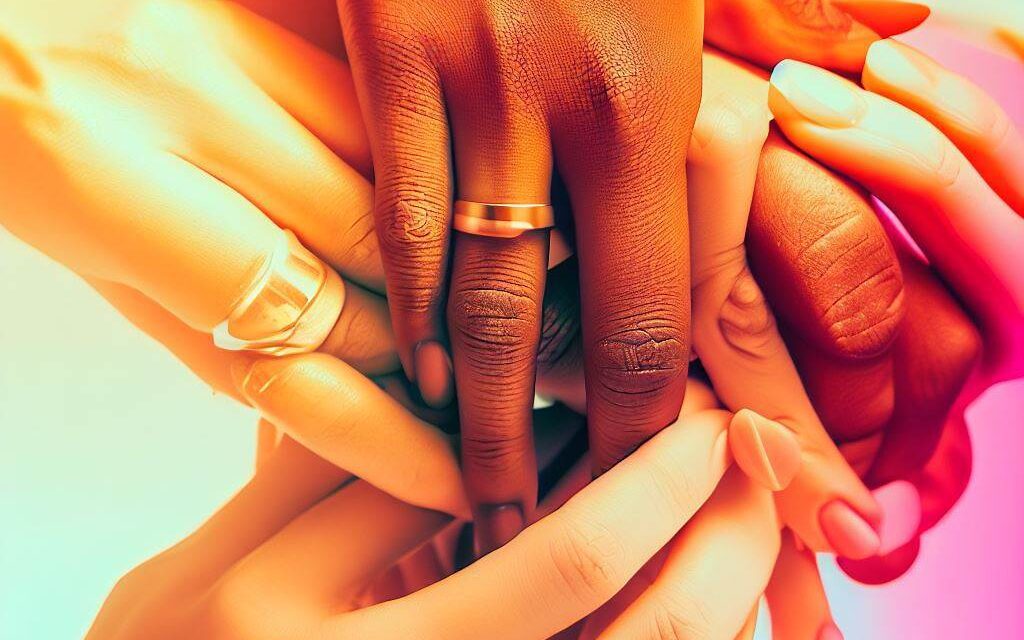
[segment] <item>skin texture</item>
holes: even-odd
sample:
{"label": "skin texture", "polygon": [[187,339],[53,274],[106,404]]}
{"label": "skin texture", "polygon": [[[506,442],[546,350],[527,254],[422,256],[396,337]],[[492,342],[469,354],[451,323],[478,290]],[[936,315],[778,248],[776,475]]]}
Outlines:
{"label": "skin texture", "polygon": [[[501,203],[549,203],[555,170],[571,201],[579,270],[589,425],[596,473],[607,469],[678,415],[688,361],[689,311],[687,217],[684,162],[699,98],[701,3],[686,1],[527,2],[367,0],[340,0],[337,6],[373,153],[375,177],[375,211],[400,359],[428,403],[440,407],[449,401],[452,375],[457,385],[463,438],[462,461],[468,493],[489,540],[479,540],[485,552],[504,542],[529,518],[536,496],[529,423],[540,334],[548,231],[528,232],[511,241],[451,232],[451,199]],[[649,275],[642,284],[630,275],[640,265]]]}
{"label": "skin texture", "polygon": [[[209,337],[202,331],[193,328],[146,296],[126,285],[107,281],[94,280],[95,285],[109,297],[122,309],[127,309],[126,313],[142,326],[156,335],[198,371],[208,372],[208,379],[217,388],[223,388],[234,394],[238,394],[231,376],[231,365],[235,358],[235,354],[226,354],[209,347]],[[345,76],[343,67],[337,66],[316,55],[313,51],[273,30],[267,30],[266,25],[248,20],[245,15],[232,13],[226,22],[215,22],[225,30],[217,33],[221,41],[230,43],[230,59],[242,69],[248,77],[264,81],[259,70],[265,63],[256,64],[265,58],[284,61],[295,60],[312,65],[321,72],[335,73],[343,89]],[[288,398],[292,394],[281,394],[277,400],[269,399],[279,403],[265,405],[291,407],[300,419],[296,422],[290,424],[288,418],[274,413],[274,420],[290,428],[290,433],[301,437],[300,430],[312,424],[339,424],[349,419],[347,412],[353,411],[353,407],[363,407],[369,416],[378,411],[381,403],[388,399],[374,389],[368,389],[354,373],[338,367],[333,360],[324,360],[322,356],[318,355],[309,359],[313,364],[308,368],[304,366],[296,367],[296,378],[290,378],[290,382],[300,381],[304,371],[312,372],[309,377],[313,383],[320,380],[321,370],[326,371],[326,375],[336,376],[344,389],[349,390],[343,393],[330,393],[326,395],[337,403],[323,410],[334,413],[325,418],[318,416],[312,420],[301,412],[309,410],[303,403],[279,402]],[[330,143],[324,143],[331,149],[349,149],[353,164],[365,163],[361,166],[368,166],[365,159],[369,156],[364,143],[360,152],[360,136],[347,131],[345,127],[339,126],[335,120],[321,118],[326,113],[331,113],[331,109],[341,109],[352,103],[342,90],[336,95],[328,91],[327,100],[323,96],[300,91],[298,86],[280,86],[267,81],[266,90],[278,104],[287,105],[301,115],[301,122],[326,123],[332,125],[315,131],[317,137],[321,136]],[[428,467],[436,470],[431,482],[423,482],[419,470],[411,476],[421,480],[402,484],[403,470],[421,468],[414,464],[410,465],[394,460],[389,451],[382,462],[386,462],[391,459],[399,473],[394,476],[395,484],[389,486],[388,474],[376,479],[382,487],[405,499],[429,506],[459,512],[458,499],[451,496],[462,495],[458,488],[458,478],[454,474],[455,467],[449,449],[437,447],[438,457],[428,457]],[[783,144],[777,147],[780,152],[779,158],[798,158],[790,162],[798,167],[802,166],[807,173],[818,178],[802,181],[793,179],[787,184],[782,183],[774,188],[779,190],[774,202],[801,202],[800,198],[807,198],[807,202],[815,202],[816,193],[850,193],[845,201],[852,210],[860,211],[856,207],[865,208],[863,199],[853,190],[787,146]],[[340,325],[333,348],[353,350],[344,352],[346,357],[356,361],[358,353],[378,353],[396,363],[390,343],[390,334],[386,332],[367,344],[362,343],[363,338],[377,335],[370,332],[370,328],[377,326],[387,327],[386,323],[374,321],[368,329],[359,329],[357,325]],[[765,206],[757,206],[755,197],[755,205],[752,220],[753,225],[762,224],[766,218],[775,221],[764,226],[778,230],[779,238],[790,238],[790,241],[774,243],[780,247],[794,246],[807,237],[800,232],[807,219],[806,211],[783,207],[775,209]],[[795,300],[800,303],[794,305],[799,315],[801,309],[809,309],[813,310],[827,308],[828,298],[823,300],[815,296],[822,292],[848,291],[853,290],[849,285],[857,282],[856,277],[861,277],[864,273],[848,269],[841,274],[826,274],[825,278],[815,278],[815,272],[810,264],[806,273],[811,281],[822,280],[820,287],[806,287],[806,300],[796,295]],[[578,324],[576,329],[566,329],[566,319],[559,320],[559,316],[556,312],[553,317],[553,326],[564,329],[553,333],[541,333],[541,344],[546,346],[552,354],[562,354],[545,362],[551,363],[551,370],[556,371],[563,362],[580,362],[579,351],[574,357],[571,344],[579,341]],[[370,450],[359,449],[360,439],[353,439],[352,441],[336,440],[338,454],[325,450],[321,451],[338,464],[348,467],[355,464],[365,464],[381,459]],[[370,283],[374,277],[380,278],[381,271],[373,251],[339,250],[335,247],[320,249],[325,252],[320,256],[328,263],[340,265],[351,256],[362,257],[364,268],[363,277]],[[347,204],[339,209],[365,213],[369,211],[369,186],[362,177],[349,182],[355,186],[347,196],[338,200]],[[857,224],[841,224],[846,218],[837,218],[837,231],[828,237],[846,238],[851,228],[859,233],[865,230],[870,238],[879,238],[875,234],[882,229],[875,222],[873,227],[867,220],[875,220],[868,209],[864,209],[869,216],[864,218],[856,217]],[[823,335],[823,348],[842,355],[846,353],[842,349],[844,343],[836,338],[845,334],[828,331],[835,323],[811,314],[811,318],[817,318]],[[139,21],[132,23],[145,34],[148,29],[167,29],[167,14],[166,10],[135,17]],[[793,263],[792,256],[779,249],[777,254],[767,253],[767,263],[771,265],[773,259],[776,265]],[[763,169],[759,167],[759,171],[767,171],[770,176],[772,171],[778,171],[783,162],[766,160],[770,154],[763,154],[762,161]],[[876,246],[884,259],[896,254],[886,253],[892,249],[884,240],[884,233],[882,233],[882,243],[869,242],[867,246]],[[959,316],[951,312],[951,327],[956,331],[956,327],[969,326],[955,324],[968,322],[961,312]],[[938,375],[950,369],[950,363],[936,358],[934,366]],[[261,174],[254,170],[253,175],[248,177],[242,172],[236,175],[254,184],[260,183]],[[554,309],[572,309],[574,304],[568,294],[569,300],[563,298]],[[569,347],[560,346],[552,338],[559,335],[568,336]],[[302,236],[310,247],[318,241],[315,233],[307,233]],[[270,77],[287,77],[291,69],[285,66],[285,71],[276,68]],[[314,215],[322,211],[323,204],[311,203],[308,208]],[[76,212],[82,208],[83,200],[72,200],[70,210]],[[225,139],[217,138],[226,146],[244,143],[231,138]],[[373,369],[365,363],[357,366],[364,367],[367,372],[380,371],[389,368],[381,364],[379,369]],[[929,473],[938,472],[937,481],[943,480],[941,467],[925,469]],[[930,385],[922,384],[920,392],[921,398],[927,398]],[[346,312],[359,308],[350,306],[355,297],[349,295],[346,305]],[[329,216],[317,217],[313,215],[312,220],[329,222],[333,219]],[[98,179],[98,184],[107,189],[111,188],[111,182]],[[963,451],[962,447],[940,450],[954,454]],[[262,56],[254,55],[265,48],[275,55]],[[156,114],[165,113],[153,106],[162,103],[150,103],[145,106],[153,109]],[[821,229],[815,229],[815,233],[829,233],[828,225],[822,225]],[[784,188],[790,189],[790,200],[781,197]],[[751,249],[751,264],[757,264],[757,253]],[[416,421],[408,422],[413,429],[426,426]],[[230,149],[213,152],[210,157],[216,158],[220,153],[228,154]],[[866,349],[879,349],[874,342],[868,340]],[[798,360],[801,364],[801,370],[811,371],[815,370],[805,366],[798,356]],[[369,316],[361,311],[355,318],[363,317],[364,322]],[[373,243],[372,234],[363,237],[369,243]],[[561,289],[564,295],[568,289],[570,295],[573,289],[567,286]],[[873,269],[874,265],[870,261],[862,268]],[[291,157],[287,155],[274,154],[275,159]],[[47,240],[38,235],[35,239],[42,244]],[[828,286],[829,278],[837,278],[832,286]],[[403,487],[409,489],[413,493],[402,494]],[[384,585],[381,593],[392,593]],[[27,229],[26,234],[34,229],[28,225],[22,228]],[[343,223],[352,224],[352,219],[343,219]],[[172,24],[172,29],[168,33],[177,37]],[[15,219],[11,224],[26,224]],[[349,287],[349,292],[361,290],[354,287]],[[545,303],[545,309],[550,309],[554,305]],[[353,458],[341,458],[336,456],[344,454]],[[568,270],[572,267],[572,262],[565,263]],[[401,420],[400,413],[395,413],[396,420]],[[425,488],[429,489],[424,494],[417,493]],[[434,442],[441,442],[436,436],[432,436]],[[216,297],[216,288],[211,286],[211,290]],[[436,494],[430,493],[438,488],[442,489]],[[330,180],[336,179],[337,175],[329,175]],[[171,7],[189,6],[185,5],[172,4]],[[167,202],[176,202],[176,199],[168,198]],[[234,116],[238,116],[237,112],[228,110]],[[135,113],[131,111],[120,111],[117,113]],[[305,441],[309,443],[315,442],[307,437]],[[955,354],[953,360],[958,360],[960,356]],[[304,65],[297,65],[296,69],[304,68]],[[284,194],[285,190],[281,189],[277,194]],[[962,465],[957,467],[959,476]],[[301,131],[301,129],[289,129],[289,131]],[[575,282],[575,278],[563,280]],[[106,62],[117,61],[114,57]],[[32,74],[24,76],[31,80]],[[331,233],[331,228],[327,227],[326,232]],[[378,309],[387,312],[381,305]],[[812,367],[815,361],[808,360]],[[105,71],[107,67],[101,67],[100,71]],[[855,278],[849,282],[846,277]],[[882,345],[889,344],[883,339]],[[204,19],[209,19],[209,15],[204,15]],[[210,210],[204,206],[200,210]],[[174,246],[165,250],[175,250]],[[582,376],[577,376],[576,380],[581,380]],[[361,245],[353,243],[354,248]],[[815,377],[808,374],[807,379]],[[355,218],[357,222],[364,218]],[[887,317],[885,313],[881,313],[882,317]],[[392,364],[390,368],[394,369],[396,365]],[[145,54],[148,49],[141,49]],[[211,55],[211,60],[218,57]],[[908,362],[915,359],[908,357]],[[929,514],[924,521],[929,521]],[[330,250],[337,252],[331,255]],[[149,38],[141,38],[144,42]],[[54,253],[58,253],[59,249],[55,249]],[[211,109],[211,114],[217,113]],[[951,309],[957,309],[954,304]],[[957,459],[963,459],[961,454]],[[887,307],[880,311],[885,312]],[[327,361],[330,365],[324,366]],[[240,38],[239,34],[246,36]],[[195,139],[202,141],[201,137]],[[784,330],[783,335],[788,336]],[[740,623],[735,627],[739,629]]]}
{"label": "skin texture", "polygon": [[[86,637],[92,640],[192,637],[254,640],[298,634],[305,638],[388,637],[547,637],[609,599],[667,541],[666,571],[720,556],[738,542],[745,552],[777,546],[770,519],[764,517],[770,494],[730,466],[726,435],[730,414],[714,408],[711,393],[698,388],[684,410],[689,423],[673,425],[604,477],[582,489],[588,478],[583,465],[542,506],[545,516],[510,544],[475,564],[450,576],[442,546],[449,517],[399,502],[321,460],[286,438],[264,454],[255,474],[239,493],[188,538],[132,571],[117,584]],[[742,627],[750,607],[737,610],[733,593],[710,595],[701,609],[626,610],[615,624],[651,626],[669,618],[684,628],[704,626],[703,611],[715,611],[715,630]],[[669,577],[673,588],[699,588],[713,576],[697,571],[661,577],[649,590],[652,601]],[[755,599],[770,570],[770,561],[756,573],[742,567],[752,586],[746,599]],[[544,432],[566,431],[566,424],[538,420],[539,442],[552,442]],[[747,518],[755,528],[725,537],[736,517]],[[694,516],[723,476],[721,491]],[[500,598],[504,614],[484,605]],[[683,534],[670,541],[674,533],[689,520]],[[625,494],[635,497],[628,505],[621,500]],[[732,560],[739,570],[742,554]],[[643,522],[643,534],[633,528]]]}
{"label": "skin texture", "polygon": [[[970,453],[961,411],[987,386],[1021,375],[1021,336],[1024,329],[1024,296],[1013,248],[1021,246],[1024,230],[1020,211],[1013,209],[1020,183],[1004,178],[1020,159],[1000,143],[1020,136],[998,106],[972,85],[905,45],[882,41],[871,48],[863,82],[876,93],[870,93],[819,70],[790,64],[774,71],[769,103],[786,135],[807,150],[866,185],[889,204],[928,259],[933,270],[979,323],[979,333],[950,333],[940,322],[936,337],[953,353],[980,354],[980,366],[959,395],[955,384],[940,391],[954,407],[944,430],[926,429],[928,407],[910,405],[908,414],[924,410],[900,429],[889,429],[871,474],[891,478],[897,459],[910,443],[936,452],[920,474],[912,477],[929,507],[919,528],[931,527],[961,493],[970,469],[964,458]],[[845,569],[871,583],[888,579],[905,570],[918,550],[914,540],[888,556],[866,564],[844,563]],[[852,119],[838,127],[822,127],[820,106],[808,105],[797,93],[813,83],[827,104],[852,106]],[[908,273],[927,271],[915,258],[907,257]],[[941,315],[957,314],[960,309],[940,304],[932,306]],[[924,286],[921,293],[935,295],[935,289]],[[945,464],[948,472],[940,474],[938,464]]]}

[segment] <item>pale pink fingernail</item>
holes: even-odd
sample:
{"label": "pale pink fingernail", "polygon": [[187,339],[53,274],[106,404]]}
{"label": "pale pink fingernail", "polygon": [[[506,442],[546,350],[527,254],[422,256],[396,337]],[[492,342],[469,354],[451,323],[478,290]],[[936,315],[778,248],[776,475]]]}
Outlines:
{"label": "pale pink fingernail", "polygon": [[837,555],[854,560],[863,559],[877,555],[881,542],[878,534],[870,524],[844,501],[837,499],[827,504],[819,513],[819,522],[825,536]]}
{"label": "pale pink fingernail", "polygon": [[785,488],[797,474],[801,466],[801,453],[799,445],[793,433],[780,423],[766,418],[748,409],[742,409],[732,418],[728,437],[733,454],[741,468],[753,479],[772,491],[779,491]]}
{"label": "pale pink fingernail", "polygon": [[922,510],[920,496],[915,486],[907,481],[895,481],[874,490],[872,493],[883,514],[879,528],[879,536],[881,543],[877,555],[886,555],[910,542],[918,533],[922,515]]}
{"label": "pale pink fingernail", "polygon": [[817,640],[843,640],[843,635],[836,625],[830,621],[822,625],[817,635]]}

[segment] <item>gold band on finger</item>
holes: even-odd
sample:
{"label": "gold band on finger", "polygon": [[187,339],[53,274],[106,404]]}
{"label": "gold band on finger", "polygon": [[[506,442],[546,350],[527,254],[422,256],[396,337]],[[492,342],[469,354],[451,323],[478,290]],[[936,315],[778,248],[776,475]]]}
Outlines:
{"label": "gold band on finger", "polygon": [[457,199],[454,206],[454,217],[453,226],[456,230],[469,234],[503,238],[514,238],[527,231],[550,228],[555,226],[553,207],[547,204],[509,204],[483,203]]}
{"label": "gold band on finger", "polygon": [[212,330],[213,342],[220,348],[236,351],[242,350],[276,356],[313,352],[323,343],[339,318],[345,299],[344,284],[338,275],[304,247],[291,231],[283,231],[278,245],[243,296],[236,303],[226,319]]}

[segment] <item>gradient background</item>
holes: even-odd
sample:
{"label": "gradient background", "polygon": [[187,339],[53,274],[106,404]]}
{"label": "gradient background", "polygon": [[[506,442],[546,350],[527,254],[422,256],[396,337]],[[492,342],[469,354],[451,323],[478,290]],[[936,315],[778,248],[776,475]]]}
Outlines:
{"label": "gradient background", "polygon": [[[0,421],[4,435],[0,449],[0,640],[81,638],[115,580],[130,568],[186,535],[240,486],[252,469],[255,415],[227,398],[215,395],[151,339],[139,333],[72,274],[0,230]],[[992,389],[968,412],[975,448],[974,474],[967,492],[952,513],[925,539],[919,560],[905,578],[885,587],[865,587],[848,581],[829,560],[821,561],[835,616],[848,639],[1024,639],[1024,464],[1024,380]],[[934,26],[904,37],[988,89],[1024,128],[1024,64],[957,41]],[[0,0],[0,25],[34,30],[44,39],[59,31],[73,34],[98,14],[58,1]],[[1024,4],[1016,0],[941,2],[973,22],[1013,21],[1024,28]],[[123,0],[90,0],[90,4],[123,4]],[[0,154],[0,169],[12,160]],[[768,638],[763,624],[757,638]]]}

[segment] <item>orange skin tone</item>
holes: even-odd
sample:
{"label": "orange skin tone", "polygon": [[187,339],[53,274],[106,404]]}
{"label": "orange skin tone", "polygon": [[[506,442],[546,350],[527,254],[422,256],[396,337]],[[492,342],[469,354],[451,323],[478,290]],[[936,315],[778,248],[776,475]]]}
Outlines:
{"label": "orange skin tone", "polygon": [[[451,232],[451,199],[499,203],[549,203],[556,170],[571,200],[578,257],[590,439],[596,474],[604,471],[674,419],[682,402],[689,347],[688,243],[684,162],[699,98],[701,3],[690,0],[546,2],[343,0],[337,6],[374,160],[376,221],[399,357],[427,403],[438,408],[449,404],[457,387],[462,435],[462,466],[483,552],[505,543],[530,519],[536,497],[530,423],[545,283],[549,231],[529,232],[509,241]],[[642,284],[631,275],[639,263],[650,273]]]}
{"label": "orange skin tone", "polygon": [[[113,298],[126,308],[134,309],[135,317],[141,317],[149,320],[149,324],[142,320],[141,324],[158,335],[169,336],[165,341],[173,345],[181,346],[184,353],[183,358],[191,364],[199,362],[195,367],[204,371],[208,371],[224,384],[213,383],[221,388],[232,389],[232,393],[236,393],[230,375],[231,363],[238,359],[237,354],[225,355],[221,352],[217,352],[208,346],[208,339],[203,334],[188,326],[155,305],[143,295],[126,288],[123,284],[94,280],[92,281],[106,294]],[[353,166],[366,166],[365,160],[368,154],[359,151],[359,135],[333,129],[329,127],[316,131],[318,135],[330,142],[329,146],[333,149],[347,150]],[[299,73],[304,66],[311,63],[315,64],[323,62],[314,56],[310,57],[308,52],[300,46],[285,39],[281,41],[279,36],[268,37],[267,41],[261,44],[272,44],[279,56],[271,56],[270,60],[287,60],[293,57],[300,59],[304,64],[288,70],[293,73]],[[386,326],[386,322],[379,323],[373,322],[364,330],[357,330],[350,333],[344,330],[346,326],[339,326],[338,339],[337,343],[328,349],[340,349],[339,354],[346,360],[357,362],[360,357],[367,357],[348,340],[348,336],[353,335],[360,339],[366,336],[373,336],[369,331],[376,326]],[[333,360],[318,356],[303,359],[310,361],[314,371],[319,375],[326,370],[334,372],[329,374],[340,380],[349,380],[345,383],[347,389],[356,390],[361,388],[347,369],[339,369]],[[362,268],[362,275],[353,277],[362,277],[373,283],[374,273],[380,273],[379,268],[375,270],[372,265],[368,268],[365,264],[348,266],[344,263],[347,253],[338,253],[335,258],[331,258],[331,245],[325,242],[322,257],[333,265],[337,264],[337,268],[344,274],[346,270],[357,271]],[[451,498],[458,491],[440,496],[419,496],[411,494],[402,496],[414,501],[458,512],[458,498]],[[320,104],[315,104],[304,113],[303,122],[323,122],[317,118],[330,108],[339,109],[348,103],[343,93],[330,99],[326,105]],[[289,427],[298,435],[297,429],[302,429],[301,418],[310,419],[301,412],[306,410],[302,403],[285,403],[286,411],[295,411],[294,417],[299,418],[298,422],[291,424],[291,418],[274,414],[273,410],[269,411],[281,425]],[[187,318],[192,318],[192,323],[202,326],[205,321],[211,321],[219,316],[200,307],[193,309],[183,307],[177,310]],[[145,279],[143,275],[135,276],[138,280],[132,280],[132,285],[143,286],[138,284],[140,281],[151,288],[146,292],[159,300],[162,290],[158,275]],[[385,332],[385,336],[379,339],[376,345],[371,339],[369,347],[372,352],[390,353],[388,346],[381,347],[380,344],[387,345],[388,337]],[[435,462],[438,469],[454,468],[450,461],[439,448]],[[373,397],[373,392],[368,390],[364,392],[366,407],[378,407],[381,399]],[[287,104],[297,105],[301,102],[295,94],[278,94],[278,99]],[[316,238],[325,231],[314,227],[304,236],[310,244],[317,242]],[[359,463],[357,454],[354,458],[346,460],[335,458],[338,464],[348,467]],[[397,495],[401,494],[401,484],[387,487]],[[246,42],[244,38],[237,44],[243,52],[246,46],[251,46],[252,42]],[[766,215],[765,209],[759,212],[755,205],[753,219]],[[99,260],[98,265],[103,266],[103,256],[97,254],[89,257]],[[372,308],[386,311],[381,302],[373,303]],[[159,302],[173,306],[173,299],[167,298]],[[32,233],[32,227],[27,227],[20,230],[27,235]],[[258,65],[253,64],[250,68],[254,74],[258,74]],[[412,422],[409,427],[416,430],[421,428],[418,423]],[[346,228],[347,219],[338,222],[340,228]],[[60,247],[49,247],[53,252],[59,255]],[[394,363],[394,355],[383,355],[385,363],[389,357]],[[218,361],[211,365],[204,360],[208,355],[210,360]],[[341,411],[352,407],[337,407],[331,410]],[[357,194],[366,193],[365,188],[356,189]],[[813,165],[805,164],[812,172],[816,170]],[[113,269],[106,271],[98,270],[105,275],[113,272]],[[342,454],[347,447],[339,447],[338,451]],[[255,401],[250,398],[253,403],[259,405],[262,398]],[[363,364],[369,370],[374,370],[369,364]],[[449,475],[448,485],[452,484],[451,479],[454,475]],[[193,354],[199,354],[199,358],[189,358]],[[241,57],[244,65],[246,58],[244,53]],[[255,27],[251,27],[256,29],[256,33],[264,33]],[[387,474],[382,472],[381,478],[386,478]],[[266,60],[261,58],[261,64],[266,64]],[[219,273],[214,273],[218,278],[223,276]],[[217,287],[211,286],[210,290],[214,291]],[[376,356],[368,360],[373,363]],[[785,216],[780,214],[780,218],[784,221]],[[330,68],[331,64],[320,68]],[[338,78],[344,80],[343,73]],[[292,222],[289,226],[295,226],[296,222]],[[346,353],[345,349],[355,349]],[[351,310],[347,304],[345,310]],[[302,367],[296,367],[301,373]],[[834,182],[835,178],[827,178]],[[357,180],[351,184],[359,184]],[[358,211],[360,207],[352,207]],[[435,436],[427,436],[436,440]],[[274,76],[272,72],[267,76]],[[330,228],[326,232],[330,235]],[[192,312],[195,316],[188,316]],[[872,226],[865,222],[869,228]],[[169,289],[172,285],[166,285]],[[451,499],[455,502],[447,502]],[[302,189],[296,190],[301,193]]]}
{"label": "orange skin tone", "polygon": [[[336,489],[352,477],[287,439],[263,451],[256,473],[238,494],[188,538],[129,573],[115,587],[86,637],[92,640],[193,637],[253,640],[300,633],[305,638],[391,637],[500,638],[549,636],[610,599],[659,547],[668,543],[664,574],[653,581],[633,607],[617,616],[602,637],[636,637],[628,629],[651,624],[652,611],[643,604],[663,598],[666,590],[723,588],[718,572],[697,572],[682,580],[666,570],[729,555],[741,580],[715,600],[716,620],[692,619],[715,634],[739,632],[768,577],[779,535],[770,510],[770,492],[731,467],[725,436],[731,414],[716,409],[710,392],[697,383],[683,410],[689,424],[676,424],[641,448],[637,454],[589,487],[586,466],[579,463],[541,507],[544,517],[507,546],[451,576],[449,517],[399,502],[358,479]],[[554,445],[549,433],[570,431],[564,422],[538,421],[538,441]],[[750,521],[737,537],[736,521]],[[505,604],[498,614],[491,604],[499,599]],[[756,571],[745,559],[762,559]],[[632,495],[631,505],[622,504],[622,495]],[[754,467],[754,476],[764,477],[765,469]],[[692,516],[714,489],[714,497]],[[672,537],[685,521],[682,535]]]}

